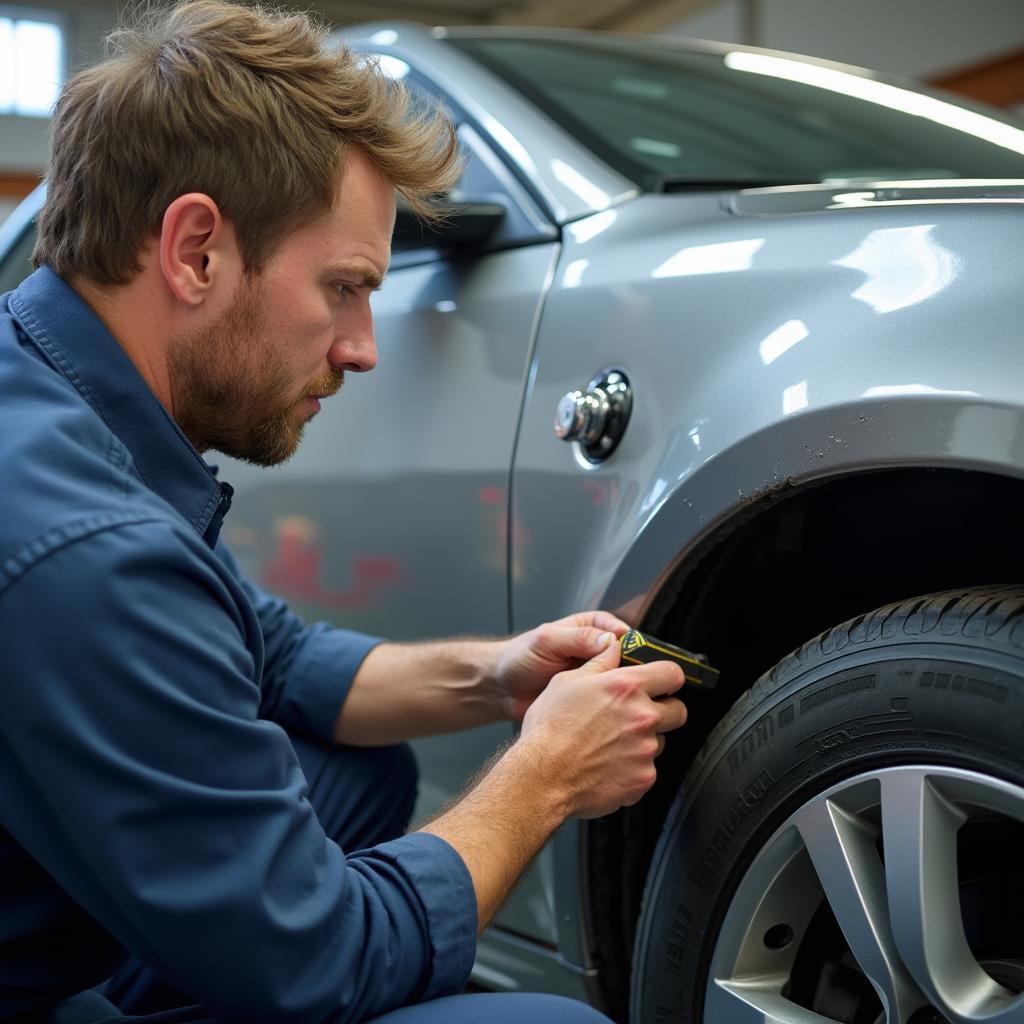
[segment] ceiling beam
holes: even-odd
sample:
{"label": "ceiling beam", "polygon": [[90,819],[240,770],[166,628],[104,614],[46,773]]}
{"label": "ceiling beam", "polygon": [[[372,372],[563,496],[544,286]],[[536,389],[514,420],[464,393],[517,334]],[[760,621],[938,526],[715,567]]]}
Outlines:
{"label": "ceiling beam", "polygon": [[971,67],[933,79],[932,83],[971,98],[996,105],[1009,106],[1024,100],[1024,49],[1013,53],[981,62]]}
{"label": "ceiling beam", "polygon": [[0,174],[0,199],[14,199],[19,200],[25,197],[39,184],[41,179],[41,175],[24,172],[6,172]]}

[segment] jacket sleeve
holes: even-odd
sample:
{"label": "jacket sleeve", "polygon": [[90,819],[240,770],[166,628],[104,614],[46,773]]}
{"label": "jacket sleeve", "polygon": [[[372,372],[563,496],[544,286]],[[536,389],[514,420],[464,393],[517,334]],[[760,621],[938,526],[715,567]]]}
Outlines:
{"label": "jacket sleeve", "polygon": [[132,951],[225,1023],[359,1021],[405,1003],[457,992],[467,979],[475,946],[476,910],[471,880],[457,852],[437,837],[416,833],[348,857],[326,837],[307,799],[305,781],[287,737],[277,724],[259,718],[258,627],[233,575],[198,540],[164,522],[142,522],[100,531],[45,555],[0,595],[0,635],[5,647],[0,695],[5,709],[0,726],[0,775],[4,780],[4,826],[67,893]]}
{"label": "jacket sleeve", "polygon": [[242,575],[231,552],[221,542],[215,551],[243,589],[259,619],[265,650],[261,687],[260,714],[290,729],[306,732],[326,740],[332,740],[336,720],[361,663],[372,648],[381,642],[380,638],[319,623],[307,624],[291,610],[285,601],[267,594]]}

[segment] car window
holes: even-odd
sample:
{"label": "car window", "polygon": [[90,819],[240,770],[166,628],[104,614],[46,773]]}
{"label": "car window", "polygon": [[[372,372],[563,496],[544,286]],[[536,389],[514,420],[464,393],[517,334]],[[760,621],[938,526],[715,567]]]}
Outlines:
{"label": "car window", "polygon": [[[455,203],[498,202],[506,208],[505,218],[478,252],[484,252],[527,244],[533,241],[545,241],[555,237],[555,229],[541,213],[532,199],[471,125],[463,123],[457,129],[464,170],[449,197]],[[393,246],[393,267],[409,262],[413,254],[430,248],[435,259],[439,254],[434,246],[417,244],[407,239],[402,241],[396,240]]]}
{"label": "car window", "polygon": [[707,184],[791,184],[862,178],[1024,178],[1024,127],[998,111],[880,81],[798,58],[745,51],[701,51],[648,42],[458,36],[449,41],[488,66],[619,171],[649,190]]}
{"label": "car window", "polygon": [[[447,198],[456,203],[498,202],[506,208],[506,215],[492,235],[473,253],[478,254],[553,239],[558,233],[533,198],[465,116],[435,84],[404,59],[385,53],[366,53],[364,58],[375,63],[384,74],[402,81],[411,96],[410,113],[415,115],[442,106],[456,126],[463,168],[461,176]],[[393,243],[391,268],[397,268],[445,258],[445,250],[438,246],[436,237],[425,231],[421,237],[396,237]]]}
{"label": "car window", "polygon": [[22,233],[8,252],[0,257],[0,295],[15,288],[32,272],[31,255],[35,244],[36,234],[34,220]]}

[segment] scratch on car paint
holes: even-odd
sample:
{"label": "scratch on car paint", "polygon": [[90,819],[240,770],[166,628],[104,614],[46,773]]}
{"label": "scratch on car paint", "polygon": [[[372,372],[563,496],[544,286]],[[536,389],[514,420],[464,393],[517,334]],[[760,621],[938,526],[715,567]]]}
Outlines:
{"label": "scratch on car paint", "polygon": [[775,495],[787,489],[794,488],[797,484],[796,478],[790,474],[784,477],[774,477],[770,480],[748,492],[740,489],[738,495],[740,502],[745,505],[749,505]]}

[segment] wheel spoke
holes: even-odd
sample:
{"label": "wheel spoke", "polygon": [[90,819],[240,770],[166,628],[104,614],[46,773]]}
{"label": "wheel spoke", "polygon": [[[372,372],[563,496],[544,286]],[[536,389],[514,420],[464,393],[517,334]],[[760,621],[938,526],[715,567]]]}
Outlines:
{"label": "wheel spoke", "polygon": [[877,829],[857,815],[849,813],[831,800],[820,799],[804,807],[794,818],[834,914],[856,960],[878,993],[886,1013],[886,1020],[895,1024],[907,1021],[913,1011],[928,1003],[902,962],[893,938],[886,895],[885,872],[876,848]]}
{"label": "wheel spoke", "polygon": [[943,796],[937,781],[932,781],[924,771],[904,770],[880,775],[885,869],[894,940],[907,969],[930,1001],[948,1020],[965,1024],[985,1018],[987,1024],[1019,1024],[1024,1018],[1021,1001],[986,974],[971,953],[964,931],[958,889],[956,835],[965,815]]}
{"label": "wheel spoke", "polygon": [[[885,1024],[910,1024],[918,1019],[953,1024],[1024,1024],[1024,993],[1015,994],[982,969],[968,942],[961,902],[960,873],[973,880],[992,835],[985,823],[1002,820],[1024,824],[1024,788],[979,773],[941,766],[895,766],[852,777],[833,786],[790,814],[751,863],[733,894],[714,949],[704,1003],[703,1024],[837,1024],[829,1017],[869,1019],[879,1013],[863,982],[868,979],[884,1007]],[[980,935],[992,972],[1016,988],[1019,969],[1019,935],[1008,918],[1004,929],[990,920],[990,902],[997,874],[981,893],[972,888],[969,897],[987,931]],[[846,943],[833,942],[833,925],[817,917],[823,891]],[[969,851],[971,868],[958,872],[958,845]],[[1011,856],[993,860],[993,871],[1013,870]],[[865,977],[859,980],[849,975],[851,953]],[[657,1019],[675,1019],[674,1010],[657,1006]]]}
{"label": "wheel spoke", "polygon": [[754,983],[731,981],[715,981],[710,984],[705,999],[704,1021],[713,1021],[717,1024],[837,1024],[830,1019],[802,1007],[783,997],[779,991],[785,979],[762,979]]}

